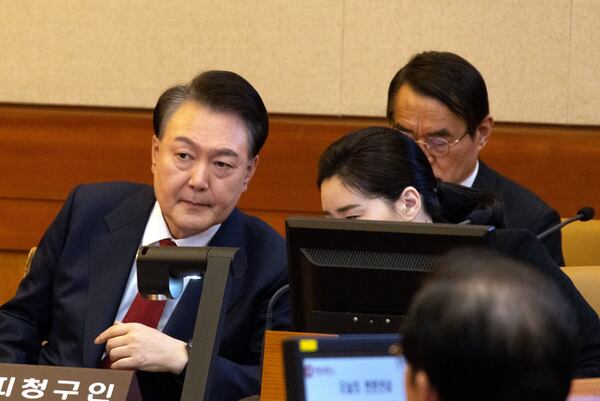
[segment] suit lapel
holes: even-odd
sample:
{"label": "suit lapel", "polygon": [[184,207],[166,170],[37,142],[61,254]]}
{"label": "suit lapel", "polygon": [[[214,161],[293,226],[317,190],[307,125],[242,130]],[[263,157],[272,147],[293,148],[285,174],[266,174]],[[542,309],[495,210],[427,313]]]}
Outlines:
{"label": "suit lapel", "polygon": [[107,232],[103,235],[97,237],[90,241],[89,287],[87,303],[87,316],[84,329],[83,360],[84,366],[96,366],[105,346],[95,346],[93,342],[94,338],[113,323],[140,243],[154,201],[153,190],[149,187],[137,192],[105,217]]}

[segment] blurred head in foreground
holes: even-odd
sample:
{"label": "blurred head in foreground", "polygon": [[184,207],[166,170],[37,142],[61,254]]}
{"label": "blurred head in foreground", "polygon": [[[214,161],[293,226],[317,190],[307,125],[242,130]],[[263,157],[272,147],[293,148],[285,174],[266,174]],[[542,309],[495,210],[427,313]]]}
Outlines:
{"label": "blurred head in foreground", "polygon": [[402,342],[403,352],[408,364],[406,379],[408,401],[473,401],[477,400],[496,401],[562,401],[566,399],[575,365],[577,324],[562,294],[553,283],[529,267],[490,251],[476,250],[453,251],[441,262],[429,281],[415,298],[410,310]]}

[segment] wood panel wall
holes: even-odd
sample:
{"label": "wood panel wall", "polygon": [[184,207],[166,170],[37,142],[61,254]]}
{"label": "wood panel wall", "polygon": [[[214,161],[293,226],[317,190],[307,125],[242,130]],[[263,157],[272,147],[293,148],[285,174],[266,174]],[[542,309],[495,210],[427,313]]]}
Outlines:
{"label": "wood panel wall", "polygon": [[[71,188],[79,183],[116,180],[126,180],[152,183],[150,169],[151,111],[91,108],[0,105],[0,251],[23,253],[37,243],[63,202]],[[482,155],[488,164],[534,191],[556,208],[562,216],[572,216],[582,205],[600,206],[600,127],[579,127],[499,123]],[[334,140],[350,130],[365,126],[385,123],[383,119],[272,115],[271,119],[270,136],[261,154],[257,174],[239,203],[242,209],[263,219],[283,234],[285,217],[292,215],[320,215],[320,201],[315,183],[317,159],[324,148]],[[8,279],[7,266],[1,264],[0,273],[4,280]]]}
{"label": "wood panel wall", "polygon": [[[127,110],[92,108],[14,106],[0,105],[0,250],[26,250],[35,245],[71,189],[79,183],[116,180],[125,180],[152,183],[150,170],[151,112],[147,110]],[[536,192],[565,216],[572,215],[582,205],[600,206],[600,185],[596,185],[600,172],[600,127],[575,127],[500,123],[496,125],[491,141],[483,151],[482,158],[493,167]],[[260,156],[258,172],[241,200],[240,207],[267,220],[282,233],[284,217],[295,214],[320,214],[320,200],[315,184],[316,166],[319,155],[328,144],[348,131],[370,125],[386,123],[383,119],[294,116],[275,115],[271,117],[270,136]]]}

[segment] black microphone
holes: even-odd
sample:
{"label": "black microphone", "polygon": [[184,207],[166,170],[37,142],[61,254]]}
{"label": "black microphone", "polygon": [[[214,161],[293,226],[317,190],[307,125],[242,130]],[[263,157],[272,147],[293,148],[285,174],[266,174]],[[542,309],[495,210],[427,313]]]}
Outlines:
{"label": "black microphone", "polygon": [[266,319],[265,330],[271,330],[272,326],[273,310],[276,302],[282,294],[286,293],[289,289],[289,283],[280,288],[273,294],[268,303],[266,313]]}
{"label": "black microphone", "polygon": [[485,225],[489,223],[492,217],[492,209],[489,207],[484,207],[486,208],[478,209],[473,211],[468,215],[464,221],[457,224],[462,225],[467,225],[471,224],[478,225]]}
{"label": "black microphone", "polygon": [[541,240],[553,233],[559,230],[566,225],[578,220],[584,222],[589,220],[593,218],[595,214],[594,208],[590,207],[583,207],[578,211],[576,215],[561,222],[561,223],[554,226],[537,235],[537,239]]}

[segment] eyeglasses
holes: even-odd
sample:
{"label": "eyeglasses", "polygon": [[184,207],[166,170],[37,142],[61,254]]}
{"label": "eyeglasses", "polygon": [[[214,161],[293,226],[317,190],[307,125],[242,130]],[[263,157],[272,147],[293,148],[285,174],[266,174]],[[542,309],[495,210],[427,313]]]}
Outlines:
{"label": "eyeglasses", "polygon": [[444,156],[448,154],[453,146],[454,146],[463,138],[469,133],[468,129],[458,138],[452,141],[448,141],[446,138],[438,136],[428,136],[424,139],[417,139],[410,133],[402,130],[396,127],[393,127],[398,131],[413,140],[418,144],[426,148],[432,155],[437,156]]}

